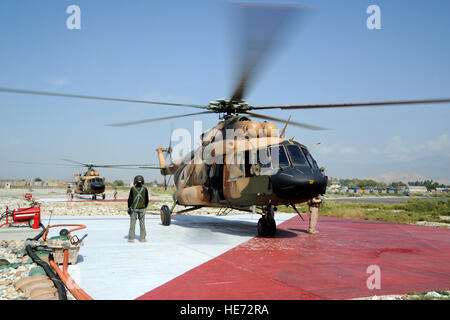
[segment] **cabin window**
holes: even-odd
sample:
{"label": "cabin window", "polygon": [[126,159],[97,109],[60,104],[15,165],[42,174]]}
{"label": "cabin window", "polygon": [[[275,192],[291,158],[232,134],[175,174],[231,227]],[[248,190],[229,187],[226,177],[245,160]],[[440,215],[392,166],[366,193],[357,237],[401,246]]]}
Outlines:
{"label": "cabin window", "polygon": [[288,151],[291,161],[293,166],[307,166],[309,165],[304,155],[301,151],[299,147],[296,145],[287,145],[286,147]]}

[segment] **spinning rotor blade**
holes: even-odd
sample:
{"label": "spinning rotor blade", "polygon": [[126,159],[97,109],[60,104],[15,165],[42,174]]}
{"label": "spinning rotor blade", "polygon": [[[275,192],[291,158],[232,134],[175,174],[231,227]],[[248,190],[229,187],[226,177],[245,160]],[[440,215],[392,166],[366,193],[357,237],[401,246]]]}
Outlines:
{"label": "spinning rotor blade", "polygon": [[450,98],[444,98],[446,99],[412,100],[386,101],[380,102],[373,102],[351,103],[329,104],[307,105],[297,105],[275,106],[260,106],[252,107],[252,110],[275,109],[305,109],[328,108],[351,107],[383,106],[386,105],[400,105],[415,104],[438,103],[450,103]]}
{"label": "spinning rotor blade", "polygon": [[0,92],[9,93],[23,94],[34,95],[51,96],[73,98],[84,99],[109,101],[122,102],[141,103],[146,104],[153,104],[175,106],[181,106],[198,108],[205,109],[206,107],[202,105],[188,104],[182,104],[176,103],[164,102],[145,100],[129,99],[119,98],[103,97],[83,95],[63,93],[59,93],[42,91],[27,90],[23,89],[8,88],[0,87]]}
{"label": "spinning rotor blade", "polygon": [[[262,115],[249,112],[247,112],[245,113],[253,117],[262,119],[267,120],[275,121],[276,122],[280,122],[284,124],[286,123],[286,120],[269,116],[265,115]],[[290,120],[289,121],[289,125],[292,125],[308,129],[315,130],[327,130],[327,128],[320,127],[306,124]]]}
{"label": "spinning rotor blade", "polygon": [[237,67],[239,73],[237,82],[231,99],[235,101],[240,101],[247,93],[250,82],[254,79],[257,72],[267,61],[268,56],[273,52],[281,37],[286,29],[288,24],[295,14],[307,12],[299,6],[291,5],[259,4],[248,4],[236,4],[232,7],[236,12],[238,29],[236,29],[236,44],[241,47],[233,48],[240,56],[235,60],[241,62]]}
{"label": "spinning rotor blade", "polygon": [[72,160],[68,159],[58,159],[60,160],[69,162],[77,164],[79,166],[83,166],[87,167],[92,166],[94,165],[87,164]]}
{"label": "spinning rotor blade", "polygon": [[19,161],[8,161],[8,163],[26,164],[44,165],[59,166],[71,167],[73,166],[68,164],[54,163],[49,163],[37,162]]}
{"label": "spinning rotor blade", "polygon": [[133,125],[146,123],[164,120],[179,118],[197,115],[214,113],[210,111],[205,111],[203,112],[195,113],[178,115],[165,117],[148,119],[134,121],[118,123],[110,124],[108,126],[118,127],[129,126]]}

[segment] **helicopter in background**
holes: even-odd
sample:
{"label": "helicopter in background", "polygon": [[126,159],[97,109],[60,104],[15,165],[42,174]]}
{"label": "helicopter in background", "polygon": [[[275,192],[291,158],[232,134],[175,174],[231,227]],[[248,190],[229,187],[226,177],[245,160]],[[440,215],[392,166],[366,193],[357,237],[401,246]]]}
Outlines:
{"label": "helicopter in background", "polygon": [[74,193],[80,195],[92,195],[92,200],[96,200],[99,194],[103,200],[106,198],[105,190],[106,186],[106,181],[105,177],[101,176],[98,171],[94,170],[95,167],[99,167],[92,164],[79,164],[86,167],[87,167],[87,171],[83,173],[75,174],[74,177]]}

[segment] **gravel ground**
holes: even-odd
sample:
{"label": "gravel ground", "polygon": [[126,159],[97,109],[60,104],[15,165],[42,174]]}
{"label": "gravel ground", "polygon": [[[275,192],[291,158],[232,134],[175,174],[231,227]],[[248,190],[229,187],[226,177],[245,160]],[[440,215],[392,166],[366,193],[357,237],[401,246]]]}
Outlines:
{"label": "gravel ground", "polygon": [[[15,290],[13,284],[24,277],[28,276],[29,271],[33,268],[38,266],[34,263],[31,264],[23,265],[13,268],[0,269],[0,300],[23,300],[27,299],[26,293],[23,293]],[[28,261],[28,256],[17,255],[17,251],[24,248],[24,241],[1,241],[0,248],[0,259],[6,259],[10,263],[15,263]]]}

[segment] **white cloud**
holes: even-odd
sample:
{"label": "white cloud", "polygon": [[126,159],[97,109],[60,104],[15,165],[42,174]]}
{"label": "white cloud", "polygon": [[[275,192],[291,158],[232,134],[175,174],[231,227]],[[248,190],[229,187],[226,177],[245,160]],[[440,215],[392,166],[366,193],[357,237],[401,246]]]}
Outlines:
{"label": "white cloud", "polygon": [[67,78],[61,77],[60,78],[56,78],[50,81],[51,86],[54,88],[60,88],[68,86],[72,84]]}
{"label": "white cloud", "polygon": [[388,143],[383,152],[386,156],[393,160],[403,162],[416,160],[424,157],[431,156],[437,157],[437,156],[450,158],[450,140],[448,134],[442,134],[433,139],[422,142],[419,142],[415,144],[406,144],[401,136],[394,136]]}
{"label": "white cloud", "polygon": [[21,144],[22,142],[22,140],[18,138],[14,138],[7,141],[8,142],[4,145],[7,147],[15,146]]}
{"label": "white cloud", "polygon": [[339,150],[340,153],[345,154],[353,154],[357,153],[357,148],[353,147],[344,147]]}

